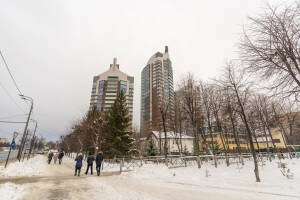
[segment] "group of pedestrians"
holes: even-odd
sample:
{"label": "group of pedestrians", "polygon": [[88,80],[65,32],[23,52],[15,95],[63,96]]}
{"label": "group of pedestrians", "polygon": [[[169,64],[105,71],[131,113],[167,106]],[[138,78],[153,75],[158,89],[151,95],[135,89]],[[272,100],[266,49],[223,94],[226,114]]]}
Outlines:
{"label": "group of pedestrians", "polygon": [[[96,156],[96,160],[94,156],[90,151],[87,159],[87,168],[85,174],[87,175],[90,168],[91,174],[92,176],[93,174],[93,164],[95,160],[96,166],[97,175],[100,176],[101,165],[104,158],[103,154],[104,153],[100,151]],[[79,153],[75,160],[76,162],[75,168],[75,172],[74,176],[80,176],[80,172],[82,167],[83,156],[82,153]]]}
{"label": "group of pedestrians", "polygon": [[51,164],[52,158],[54,162],[55,165],[57,161],[58,159],[59,161],[59,165],[61,165],[63,157],[64,157],[64,152],[62,151],[54,153],[55,152],[50,151],[48,155],[48,164]]}

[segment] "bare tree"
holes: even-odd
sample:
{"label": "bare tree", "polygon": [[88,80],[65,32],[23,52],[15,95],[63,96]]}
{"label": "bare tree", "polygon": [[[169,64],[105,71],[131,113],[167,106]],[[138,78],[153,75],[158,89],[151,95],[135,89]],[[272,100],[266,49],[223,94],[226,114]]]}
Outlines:
{"label": "bare tree", "polygon": [[268,81],[269,85],[268,89],[276,94],[283,95],[283,97],[294,97],[298,100],[300,92],[300,33],[299,29],[300,25],[300,5],[299,1],[295,1],[289,5],[272,6],[268,4],[261,14],[255,17],[249,17],[249,22],[244,31],[243,37],[240,43],[240,54],[242,59],[246,64],[247,71],[260,77],[262,82]]}
{"label": "bare tree", "polygon": [[200,93],[201,103],[203,106],[203,111],[209,134],[210,134],[211,140],[212,153],[213,155],[215,167],[217,167],[217,162],[215,154],[215,147],[213,133],[213,129],[212,120],[213,116],[212,111],[212,89],[209,85],[202,82],[200,82],[199,87]]}
{"label": "bare tree", "polygon": [[[229,124],[227,130],[231,127],[231,132],[232,132],[234,137],[235,143],[237,146],[237,148],[239,155],[240,162],[244,165],[244,162],[242,154],[240,140],[239,141],[239,136],[237,128],[238,127],[237,112],[236,105],[234,99],[235,96],[231,90],[226,86],[227,87],[223,88],[223,92],[225,97],[223,108],[223,112],[224,112],[223,116],[225,116],[228,118]],[[228,144],[228,134],[225,134],[225,137]]]}
{"label": "bare tree", "polygon": [[223,125],[224,127],[224,122],[222,122],[222,106],[224,102],[224,99],[222,91],[219,88],[211,86],[212,88],[211,102],[212,106],[212,112],[215,119],[216,124],[218,131],[219,131],[221,140],[225,155],[226,163],[228,167],[230,165],[227,153],[228,151],[228,146],[227,146],[225,141],[224,130]]}
{"label": "bare tree", "polygon": [[[162,101],[159,102],[159,106],[158,106],[161,119],[161,124],[163,128],[164,136],[164,153],[166,165],[168,164],[167,158],[168,152],[168,143],[167,126],[169,114],[169,102],[166,102],[163,98]],[[161,136],[160,137],[161,139]]]}
{"label": "bare tree", "polygon": [[250,87],[249,83],[242,73],[238,73],[234,67],[233,61],[229,63],[228,62],[223,77],[218,81],[221,86],[230,90],[235,94],[235,99],[237,104],[239,108],[239,113],[242,120],[244,124],[246,131],[247,132],[250,145],[250,149],[253,157],[254,163],[254,170],[257,183],[258,182],[260,182],[258,165],[257,162],[256,152],[255,151],[252,136],[253,138],[253,134],[250,128],[250,127],[246,111],[246,104],[249,97],[250,91]]}
{"label": "bare tree", "polygon": [[199,155],[199,144],[198,131],[198,127],[199,127],[202,115],[200,107],[199,98],[199,90],[197,87],[196,81],[192,74],[188,73],[186,77],[182,79],[181,84],[183,88],[183,102],[184,110],[191,124],[193,130],[194,142],[194,147],[195,155],[197,156],[197,160],[198,168],[202,167],[201,166]]}

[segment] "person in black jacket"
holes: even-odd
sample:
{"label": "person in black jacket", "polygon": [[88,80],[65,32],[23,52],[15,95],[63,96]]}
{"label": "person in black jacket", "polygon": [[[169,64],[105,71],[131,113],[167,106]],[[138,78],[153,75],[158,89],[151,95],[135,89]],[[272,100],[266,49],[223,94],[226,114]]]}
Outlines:
{"label": "person in black jacket", "polygon": [[100,176],[100,171],[102,162],[104,158],[103,154],[104,153],[100,151],[100,153],[99,151],[96,157],[96,165],[97,175]]}
{"label": "person in black jacket", "polygon": [[64,157],[64,153],[65,152],[61,151],[58,156],[59,162],[60,165],[62,162],[62,158]]}
{"label": "person in black jacket", "polygon": [[52,159],[54,155],[54,154],[51,150],[48,155],[48,164],[50,164]]}
{"label": "person in black jacket", "polygon": [[87,169],[85,173],[87,175],[89,168],[91,168],[91,175],[93,175],[93,167],[94,157],[91,152],[89,152],[89,156],[87,158]]}

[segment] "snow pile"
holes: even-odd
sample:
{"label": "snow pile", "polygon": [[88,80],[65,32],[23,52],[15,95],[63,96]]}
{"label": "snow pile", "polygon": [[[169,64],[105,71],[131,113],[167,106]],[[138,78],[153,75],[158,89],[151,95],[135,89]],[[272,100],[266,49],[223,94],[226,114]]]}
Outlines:
{"label": "snow pile", "polygon": [[11,183],[6,183],[4,184],[0,184],[0,188],[1,200],[17,200],[22,199],[22,197],[24,194],[24,187],[22,186]]}
{"label": "snow pile", "polygon": [[6,169],[1,169],[0,174],[2,176],[32,176],[39,175],[45,172],[46,170],[47,161],[45,157],[41,155],[38,155],[28,160],[24,160],[23,162],[15,162],[8,165]]}

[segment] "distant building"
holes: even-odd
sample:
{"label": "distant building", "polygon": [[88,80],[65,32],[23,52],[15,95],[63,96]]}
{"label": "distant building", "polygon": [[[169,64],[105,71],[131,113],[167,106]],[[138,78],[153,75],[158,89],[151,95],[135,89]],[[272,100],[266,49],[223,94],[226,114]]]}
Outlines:
{"label": "distant building", "polygon": [[[159,111],[159,107],[163,104],[168,105],[168,109],[169,119],[174,115],[174,99],[173,76],[173,72],[172,65],[171,61],[169,57],[168,47],[166,45],[164,53],[158,52],[151,56],[146,65],[143,69],[141,75],[141,122],[140,126],[142,135],[148,134],[152,131],[158,131],[162,129],[160,112]],[[170,124],[171,120],[166,123]]]}
{"label": "distant building", "polygon": [[9,144],[10,143],[8,139],[6,138],[0,138],[0,144]]}
{"label": "distant building", "polygon": [[[178,154],[181,152],[178,150],[182,149],[182,153],[185,152],[183,153],[193,154],[193,145],[194,137],[189,136],[184,134],[182,134],[180,138],[180,133],[175,133],[171,131],[169,132],[167,132],[167,143],[168,153],[171,154]],[[161,140],[161,145],[162,151],[163,153],[165,139],[165,135],[164,132],[152,131],[152,133],[148,140],[151,139],[153,142],[155,146],[155,150],[156,148],[159,152],[160,146],[160,142]]]}
{"label": "distant building", "polygon": [[133,105],[134,83],[134,77],[128,75],[120,71],[119,66],[115,57],[113,60],[113,64],[110,64],[110,69],[105,72],[97,76],[94,76],[93,81],[93,85],[91,95],[90,105],[90,109],[95,105],[99,111],[103,111],[109,108],[113,105],[116,98],[120,91],[123,91],[126,96],[126,101],[129,111],[129,115],[132,121],[133,111]]}
{"label": "distant building", "polygon": [[[217,147],[220,149],[224,149],[224,145],[228,150],[233,150],[237,151],[238,146],[236,142],[236,138],[238,142],[242,151],[249,151],[250,148],[249,143],[248,135],[244,132],[237,133],[236,136],[232,133],[231,132],[222,134],[218,131],[216,127],[213,127],[213,131],[211,135],[209,134],[208,130],[205,131],[204,136],[206,139],[206,143],[204,142],[203,137],[199,137],[199,141],[200,149],[203,150],[209,145],[211,148],[213,144],[215,148]],[[258,148],[262,151],[266,151],[268,147],[273,150],[273,143],[274,143],[275,147],[281,149],[285,149],[286,147],[283,136],[278,128],[272,128],[271,130],[272,140],[269,134],[267,134],[267,137],[263,134],[258,131],[257,130],[255,134],[256,138],[254,136],[252,139],[254,143],[254,147],[256,151]],[[273,138],[273,142],[272,141]]]}

